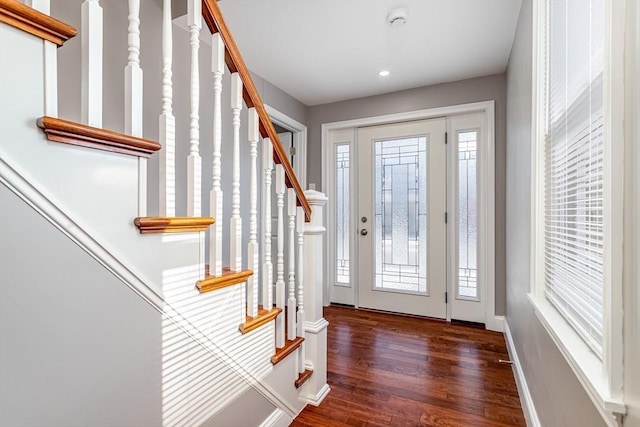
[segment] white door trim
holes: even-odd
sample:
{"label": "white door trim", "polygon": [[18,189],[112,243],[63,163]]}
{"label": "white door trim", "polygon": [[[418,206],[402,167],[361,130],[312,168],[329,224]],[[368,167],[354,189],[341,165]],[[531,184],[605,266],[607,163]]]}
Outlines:
{"label": "white door trim", "polygon": [[266,111],[273,123],[291,131],[293,135],[293,144],[295,151],[294,161],[292,165],[302,189],[307,189],[306,175],[307,167],[307,127],[292,118],[270,106],[265,104]]}
{"label": "white door trim", "polygon": [[[502,331],[502,325],[495,313],[495,101],[490,100],[480,102],[433,108],[408,112],[390,114],[321,124],[322,162],[322,188],[329,198],[328,216],[330,216],[332,201],[335,197],[333,189],[326,184],[333,181],[329,174],[333,174],[333,168],[328,164],[327,159],[330,142],[329,137],[330,131],[390,123],[426,119],[475,112],[483,112],[486,118],[487,130],[487,136],[486,159],[489,165],[484,165],[486,173],[485,177],[487,204],[485,219],[480,226],[485,228],[485,242],[479,249],[488,254],[484,259],[486,264],[483,270],[487,273],[484,278],[487,285],[487,289],[485,309],[485,325],[488,330]],[[332,248],[335,241],[335,230],[328,226],[327,231],[327,249]],[[333,260],[330,256],[326,258],[328,271],[332,271],[335,266]],[[357,283],[357,278],[352,279]],[[447,312],[451,312],[449,306]],[[330,249],[327,253],[331,253]]]}

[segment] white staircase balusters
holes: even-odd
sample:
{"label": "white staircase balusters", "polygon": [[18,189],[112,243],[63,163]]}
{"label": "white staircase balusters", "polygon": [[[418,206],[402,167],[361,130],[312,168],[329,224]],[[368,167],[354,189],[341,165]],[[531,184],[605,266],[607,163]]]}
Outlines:
{"label": "white staircase balusters", "polygon": [[[124,120],[125,126],[125,133],[138,137],[143,137],[143,72],[140,66],[140,0],[128,0],[128,6],[129,10],[128,19],[128,63],[124,71],[125,92],[124,96],[125,102],[125,116]],[[147,159],[140,157],[138,160],[138,172],[139,176],[138,183],[138,216],[146,216],[147,206]]]}
{"label": "white staircase balusters", "polygon": [[288,227],[288,252],[289,257],[288,262],[288,294],[287,307],[288,311],[287,316],[287,336],[288,340],[293,340],[296,336],[296,302],[295,293],[296,289],[295,272],[296,265],[295,264],[295,237],[296,215],[296,198],[295,191],[291,188],[287,188],[287,195]]}
{"label": "white staircase balusters", "polygon": [[83,123],[93,127],[102,128],[102,111],[103,57],[103,12],[98,0],[85,0],[81,7],[81,55],[82,59],[81,76],[81,119]]}
{"label": "white staircase balusters", "polygon": [[212,35],[212,64],[214,97],[213,114],[213,168],[212,187],[210,195],[210,215],[215,218],[215,222],[209,229],[210,236],[209,241],[209,275],[218,277],[222,275],[222,261],[223,219],[223,192],[221,186],[221,155],[222,133],[222,78],[225,71],[225,64],[224,60],[225,48],[219,32]]}
{"label": "white staircase balusters", "polygon": [[259,260],[259,247],[257,239],[257,148],[259,137],[259,118],[256,108],[250,108],[248,115],[248,139],[249,141],[251,169],[250,176],[250,209],[249,232],[249,240],[247,252],[248,268],[253,271],[253,275],[248,279],[247,286],[247,307],[249,316],[254,317],[258,314]]}
{"label": "white staircase balusters", "polygon": [[264,309],[269,310],[273,309],[273,275],[272,252],[272,246],[271,242],[272,236],[272,217],[271,206],[273,159],[273,148],[270,138],[264,138],[262,148],[262,162],[264,174],[264,184],[263,217],[264,237],[263,246],[264,250],[263,267],[263,286],[262,303]]}
{"label": "white staircase balusters", "polygon": [[199,94],[200,90],[199,73],[199,62],[198,58],[199,50],[199,38],[202,22],[201,1],[197,0],[188,0],[188,26],[190,34],[191,60],[190,91],[190,113],[189,142],[190,144],[188,160],[188,191],[187,198],[188,202],[187,211],[187,216],[201,216],[201,159],[199,153]]}
{"label": "white staircase balusters", "polygon": [[129,11],[128,20],[128,63],[125,69],[124,79],[125,83],[125,116],[124,120],[125,126],[125,133],[138,137],[142,137],[143,121],[143,73],[140,67],[140,0],[128,0]]}
{"label": "white staircase balusters", "polygon": [[[275,291],[276,295],[276,307],[280,308],[284,311],[285,305],[285,292],[284,269],[284,202],[285,186],[284,169],[281,164],[276,164],[276,180],[275,184],[276,188],[277,204],[277,270],[276,287]],[[276,347],[284,347],[285,343],[285,329],[284,312],[276,318]]]}
{"label": "white staircase balusters", "polygon": [[231,84],[231,106],[233,114],[233,165],[232,188],[232,216],[230,222],[230,268],[233,272],[242,270],[242,220],[240,216],[240,123],[240,114],[243,104],[242,92],[243,88],[242,82],[239,73],[233,73]]}
{"label": "white staircase balusters", "polygon": [[[302,207],[296,207],[296,222],[297,244],[297,268],[298,296],[297,327],[297,336],[304,338],[305,334],[304,324],[305,320],[304,309],[304,281],[303,283],[304,273],[303,269],[304,263],[304,242],[305,220],[305,214]],[[305,343],[303,341],[299,350],[299,356],[298,360],[299,364],[298,369],[299,374],[305,372]]]}
{"label": "white staircase balusters", "polygon": [[162,35],[162,56],[163,60],[162,79],[162,112],[159,118],[159,136],[161,147],[159,169],[160,178],[159,191],[159,216],[164,217],[175,217],[175,200],[176,196],[175,181],[175,120],[172,110],[173,95],[172,78],[172,57],[173,53],[172,32],[172,19],[171,0],[163,0]]}
{"label": "white staircase balusters", "polygon": [[[58,93],[57,86],[58,82],[57,75],[57,44],[44,40],[44,81],[45,99],[44,112],[46,116],[54,117],[58,117]],[[50,0],[27,0],[25,4],[47,15],[50,15]]]}

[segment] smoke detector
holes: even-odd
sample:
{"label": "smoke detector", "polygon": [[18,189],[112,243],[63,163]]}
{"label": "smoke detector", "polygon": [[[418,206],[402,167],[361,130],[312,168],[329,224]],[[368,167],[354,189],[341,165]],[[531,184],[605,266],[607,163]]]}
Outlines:
{"label": "smoke detector", "polygon": [[403,26],[407,23],[408,17],[408,12],[403,9],[395,9],[390,11],[386,18],[388,24],[393,28],[399,28]]}

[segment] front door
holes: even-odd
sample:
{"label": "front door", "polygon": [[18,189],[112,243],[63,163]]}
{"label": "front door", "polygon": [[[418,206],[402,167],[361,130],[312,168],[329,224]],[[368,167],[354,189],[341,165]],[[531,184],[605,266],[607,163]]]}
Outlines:
{"label": "front door", "polygon": [[362,307],[446,319],[446,226],[445,222],[446,202],[446,161],[445,132],[446,122],[443,118],[370,127],[358,129],[358,198],[357,235],[359,240],[358,251],[358,305]]}

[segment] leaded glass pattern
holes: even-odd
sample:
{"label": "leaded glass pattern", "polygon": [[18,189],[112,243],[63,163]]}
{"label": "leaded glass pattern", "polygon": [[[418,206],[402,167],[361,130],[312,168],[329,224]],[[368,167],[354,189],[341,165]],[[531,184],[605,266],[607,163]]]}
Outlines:
{"label": "leaded glass pattern", "polygon": [[477,246],[478,224],[477,187],[477,131],[458,132],[458,219],[458,272],[457,295],[463,297],[478,298],[477,278]]}
{"label": "leaded glass pattern", "polygon": [[427,148],[428,141],[426,136],[376,141],[374,149],[375,165],[375,276],[374,289],[427,294]]}
{"label": "leaded glass pattern", "polygon": [[350,276],[350,220],[349,213],[350,207],[349,202],[350,188],[349,184],[350,168],[350,146],[347,144],[335,145],[336,171],[336,266],[336,284],[350,285]]}

